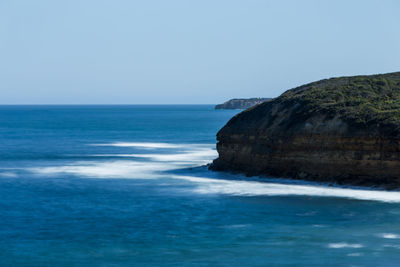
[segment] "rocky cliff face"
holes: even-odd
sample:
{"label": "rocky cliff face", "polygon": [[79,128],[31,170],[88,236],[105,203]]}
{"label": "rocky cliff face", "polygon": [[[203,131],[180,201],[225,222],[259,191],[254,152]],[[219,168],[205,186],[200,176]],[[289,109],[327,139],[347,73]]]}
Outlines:
{"label": "rocky cliff face", "polygon": [[215,109],[246,109],[256,105],[264,102],[270,99],[271,98],[252,98],[248,99],[232,99],[221,104],[215,106]]}
{"label": "rocky cliff face", "polygon": [[324,80],[302,86],[288,91],[277,98],[249,109],[236,115],[217,134],[219,158],[213,162],[211,169],[243,172],[249,175],[266,175],[310,180],[335,182],[341,184],[395,187],[400,187],[400,72],[381,75],[346,77]]}

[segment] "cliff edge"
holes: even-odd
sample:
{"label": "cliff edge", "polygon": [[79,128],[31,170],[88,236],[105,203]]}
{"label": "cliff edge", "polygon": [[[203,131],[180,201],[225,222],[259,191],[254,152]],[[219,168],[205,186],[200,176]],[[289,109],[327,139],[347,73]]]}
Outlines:
{"label": "cliff edge", "polygon": [[248,175],[264,175],[356,185],[375,186],[390,188],[400,188],[400,72],[386,74],[333,78],[310,83],[287,91],[277,98],[244,111],[233,117],[217,134],[217,148],[219,155],[210,168],[215,170],[244,172]]}

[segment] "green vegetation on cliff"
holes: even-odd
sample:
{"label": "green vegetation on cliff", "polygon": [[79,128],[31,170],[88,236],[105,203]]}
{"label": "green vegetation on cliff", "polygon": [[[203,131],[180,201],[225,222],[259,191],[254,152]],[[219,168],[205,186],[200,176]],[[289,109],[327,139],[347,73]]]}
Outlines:
{"label": "green vegetation on cliff", "polygon": [[334,116],[338,116],[342,119],[363,125],[381,124],[397,128],[400,126],[400,72],[393,73],[365,76],[342,77],[323,80],[304,85],[288,91],[281,95],[276,101],[286,102],[293,104],[301,104],[301,108],[298,115],[306,116],[315,113],[325,113]]}

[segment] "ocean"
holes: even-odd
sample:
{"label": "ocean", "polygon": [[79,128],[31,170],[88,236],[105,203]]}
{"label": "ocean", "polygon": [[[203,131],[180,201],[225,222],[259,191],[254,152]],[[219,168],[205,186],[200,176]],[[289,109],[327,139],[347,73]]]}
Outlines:
{"label": "ocean", "polygon": [[233,266],[400,266],[400,193],[352,188],[341,188],[318,184],[280,179],[252,177],[209,171],[206,165],[217,157],[215,134],[238,110],[216,110],[210,105],[144,105],[140,106],[0,106],[0,266]]}

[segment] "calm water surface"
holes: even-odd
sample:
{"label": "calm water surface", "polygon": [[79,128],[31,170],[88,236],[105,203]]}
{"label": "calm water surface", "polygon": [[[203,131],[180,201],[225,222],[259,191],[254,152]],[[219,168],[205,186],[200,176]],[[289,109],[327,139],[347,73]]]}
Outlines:
{"label": "calm water surface", "polygon": [[238,111],[214,110],[212,106],[0,106],[0,266],[295,266],[400,266],[400,193],[331,188],[318,185],[295,183],[282,180],[247,178],[237,175],[210,172],[204,166],[217,156],[215,149],[215,133]]}

